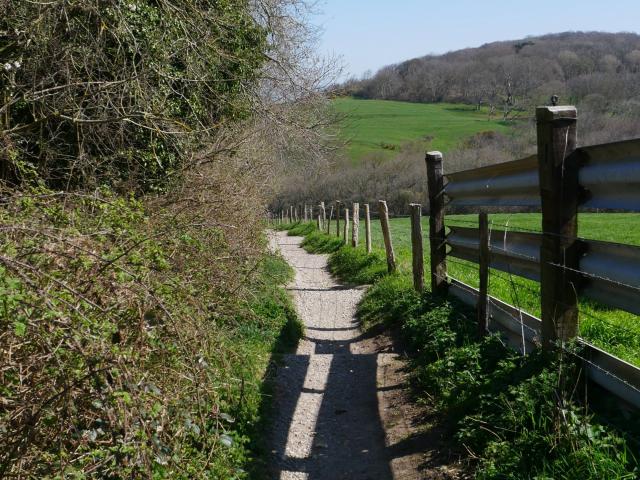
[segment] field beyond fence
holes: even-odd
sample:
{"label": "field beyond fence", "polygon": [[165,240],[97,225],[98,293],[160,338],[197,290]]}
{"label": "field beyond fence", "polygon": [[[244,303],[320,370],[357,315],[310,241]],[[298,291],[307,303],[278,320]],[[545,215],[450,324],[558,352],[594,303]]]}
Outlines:
{"label": "field beyond fence", "polygon": [[[415,288],[430,284],[433,293],[454,296],[478,309],[478,331],[498,331],[510,345],[525,354],[539,347],[552,351],[564,350],[567,343],[576,340],[582,346],[578,355],[590,380],[633,407],[640,407],[640,329],[637,321],[640,310],[640,216],[635,213],[640,211],[640,140],[577,148],[577,116],[574,107],[540,107],[538,111],[538,155],[488,167],[444,175],[442,153],[427,153],[429,204],[429,222],[419,218],[420,206],[413,210],[414,222],[407,218],[388,218],[385,201],[380,202],[380,222],[365,218],[356,231],[372,245],[366,250],[385,252],[389,270],[413,270]],[[274,214],[278,222],[314,220],[318,226],[357,246],[358,240],[348,212],[359,204],[343,205],[338,201],[316,209],[293,206]],[[445,215],[446,206],[476,209],[478,215]],[[525,207],[540,213],[518,214],[498,213],[506,207]],[[423,257],[429,267],[425,283],[421,261]],[[413,252],[423,252],[418,262]]]}

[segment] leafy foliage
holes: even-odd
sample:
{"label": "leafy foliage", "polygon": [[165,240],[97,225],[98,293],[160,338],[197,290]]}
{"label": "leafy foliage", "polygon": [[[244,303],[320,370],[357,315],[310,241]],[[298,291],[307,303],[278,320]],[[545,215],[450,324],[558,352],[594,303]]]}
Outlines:
{"label": "leafy foliage", "polygon": [[61,195],[41,189],[7,198],[0,214],[2,240],[0,250],[0,362],[1,366],[0,399],[0,476],[27,475],[31,478],[93,477],[108,478],[247,478],[246,467],[253,455],[248,446],[263,411],[261,384],[272,352],[283,351],[295,344],[302,331],[287,294],[280,286],[292,275],[283,260],[261,254],[265,242],[257,240],[260,222],[241,239],[230,235],[235,229],[212,225],[192,211],[119,197],[105,188],[94,194]]}
{"label": "leafy foliage", "polygon": [[582,479],[616,478],[635,478],[638,473],[637,463],[623,437],[599,423],[570,397],[574,387],[570,380],[578,377],[570,357],[549,363],[540,351],[523,357],[504,346],[496,335],[477,339],[472,312],[459,304],[425,295],[421,298],[410,290],[411,284],[406,281],[404,296],[398,281],[391,281],[389,277],[382,280],[369,291],[360,308],[363,315],[371,321],[400,320],[403,334],[415,353],[412,362],[416,393],[448,415],[454,426],[456,442],[479,459],[475,474],[476,478],[492,479],[549,478]]}

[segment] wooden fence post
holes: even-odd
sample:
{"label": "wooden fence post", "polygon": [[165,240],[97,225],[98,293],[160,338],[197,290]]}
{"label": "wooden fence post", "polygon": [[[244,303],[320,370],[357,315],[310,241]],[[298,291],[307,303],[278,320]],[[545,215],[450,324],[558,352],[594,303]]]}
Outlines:
{"label": "wooden fence post", "polygon": [[488,284],[489,262],[489,243],[488,220],[488,216],[486,212],[480,212],[479,217],[479,291],[477,307],[478,332],[480,336],[484,336],[488,330]]}
{"label": "wooden fence post", "polygon": [[359,203],[355,202],[352,206],[353,209],[352,214],[352,226],[351,239],[352,247],[357,247],[359,243]]}
{"label": "wooden fence post", "polygon": [[579,159],[573,154],[577,143],[577,109],[571,106],[561,107],[540,107],[536,108],[538,157],[543,236],[540,255],[542,334],[543,347],[551,350],[557,341],[564,342],[578,336],[578,316],[577,293],[579,286],[579,276],[575,273],[579,268],[579,243],[577,239],[577,209],[579,201],[579,183],[578,179]]}
{"label": "wooden fence post", "polygon": [[328,217],[326,231],[327,235],[331,234],[330,233],[331,222],[333,215],[334,206],[332,204],[331,206],[330,213]]}
{"label": "wooden fence post", "polygon": [[344,244],[347,245],[348,243],[349,220],[349,209],[345,207],[344,212],[344,225],[343,236]]}
{"label": "wooden fence post", "polygon": [[366,245],[366,249],[367,253],[371,253],[372,249],[371,240],[371,235],[370,214],[370,210],[368,202],[367,204],[364,204],[365,218],[365,229]]}
{"label": "wooden fence post", "polygon": [[307,222],[308,220],[308,214],[307,207],[308,209],[306,202],[304,205],[304,222]]}
{"label": "wooden fence post", "polygon": [[317,216],[317,228],[320,232],[321,228],[321,216],[319,213]]}
{"label": "wooden fence post", "polygon": [[379,213],[385,248],[387,261],[388,272],[391,273],[396,270],[396,265],[389,224],[388,209],[386,201],[382,200],[379,200]]}
{"label": "wooden fence post", "polygon": [[443,158],[441,153],[436,151],[426,153],[426,162],[428,181],[429,209],[430,237],[430,268],[432,292],[436,294],[445,294],[448,288],[446,262],[446,247],[445,238],[443,176]]}
{"label": "wooden fence post", "polygon": [[422,212],[420,204],[410,204],[411,214],[411,229],[412,251],[412,260],[413,280],[414,288],[417,292],[422,293],[424,288],[424,275],[423,252],[423,239],[421,222]]}
{"label": "wooden fence post", "polygon": [[340,235],[340,220],[341,208],[340,210],[341,203],[340,201],[336,201],[336,235],[339,239]]}
{"label": "wooden fence post", "polygon": [[326,214],[325,203],[323,200],[321,203],[320,201],[321,218],[322,222],[321,220],[322,229],[324,229],[326,222]]}

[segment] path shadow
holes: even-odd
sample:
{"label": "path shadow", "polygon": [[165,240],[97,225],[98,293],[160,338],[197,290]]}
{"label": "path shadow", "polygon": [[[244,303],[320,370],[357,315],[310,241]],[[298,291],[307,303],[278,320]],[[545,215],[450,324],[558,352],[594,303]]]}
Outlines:
{"label": "path shadow", "polygon": [[[288,355],[284,360],[285,367],[278,371],[278,384],[282,390],[278,394],[279,423],[274,430],[277,434],[272,437],[272,467],[269,478],[284,480],[296,479],[319,480],[393,480],[391,464],[396,459],[429,451],[440,445],[445,426],[440,424],[441,419],[433,418],[423,421],[435,427],[408,436],[390,446],[386,446],[385,433],[380,414],[379,396],[385,393],[406,391],[408,385],[401,383],[382,387],[378,386],[379,354],[351,354],[351,346],[369,337],[371,333],[365,333],[352,339],[343,341],[329,340],[317,340],[314,355]],[[296,411],[303,396],[316,396],[320,405],[317,411],[307,412],[314,416],[313,441],[307,450],[296,450],[298,440],[291,428],[301,413]],[[316,360],[319,356],[330,360],[325,380],[319,384],[308,381],[309,368],[319,369]],[[436,469],[450,463],[449,455],[439,454],[420,463],[422,469]]]}
{"label": "path shadow", "polygon": [[[351,344],[361,341],[364,335],[348,340],[315,340],[315,355],[287,355],[277,374],[277,391],[278,425],[274,425],[271,449],[273,457],[272,478],[277,479],[339,480],[343,479],[364,480],[392,479],[390,451],[385,447],[385,435],[379,413],[377,380],[378,364],[378,354],[351,354],[350,349]],[[304,439],[297,439],[291,428],[294,422],[303,420],[313,423],[313,439],[310,445],[303,446]],[[320,404],[316,411],[297,411],[304,396],[307,404]],[[304,418],[306,414],[317,418]],[[315,396],[315,402],[308,399]]]}

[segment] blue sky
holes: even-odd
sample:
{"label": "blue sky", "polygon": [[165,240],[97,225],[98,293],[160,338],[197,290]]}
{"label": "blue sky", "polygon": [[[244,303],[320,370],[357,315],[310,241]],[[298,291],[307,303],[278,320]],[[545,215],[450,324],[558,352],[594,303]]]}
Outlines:
{"label": "blue sky", "polygon": [[367,70],[374,71],[383,66],[430,53],[440,53],[467,47],[474,47],[491,41],[516,39],[531,35],[581,30],[585,31],[640,32],[640,0],[535,0],[435,0],[321,0],[318,8],[324,12],[315,19],[324,29],[321,44],[322,52],[342,55],[348,72],[358,77]]}

